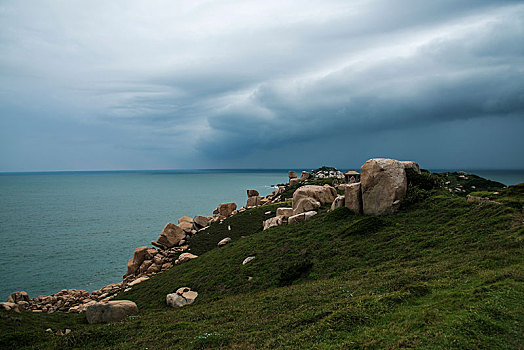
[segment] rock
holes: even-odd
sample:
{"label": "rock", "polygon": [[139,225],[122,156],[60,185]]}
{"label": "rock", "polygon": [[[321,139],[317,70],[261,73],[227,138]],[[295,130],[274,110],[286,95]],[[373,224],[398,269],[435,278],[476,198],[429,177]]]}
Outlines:
{"label": "rock", "polygon": [[320,203],[321,205],[330,204],[333,202],[337,195],[336,189],[330,186],[307,185],[299,188],[294,192],[293,197],[293,209],[295,215],[301,213],[296,210],[301,198],[311,198]]}
{"label": "rock", "polygon": [[193,229],[193,222],[181,221],[178,225],[185,233],[189,233],[190,234]]}
{"label": "rock", "polygon": [[316,210],[320,208],[321,207],[321,203],[314,199],[310,197],[304,197],[306,198],[302,198],[298,199],[297,203],[293,202],[293,214],[295,215],[309,211]]}
{"label": "rock", "polygon": [[304,181],[306,180],[310,177],[310,173],[306,171],[302,171],[301,178],[300,176],[300,181]]}
{"label": "rock", "polygon": [[50,328],[48,328],[44,331],[48,333],[53,333],[52,329]]}
{"label": "rock", "polygon": [[0,307],[7,311],[14,310],[14,309],[18,309],[18,305],[16,303],[12,302],[1,302],[0,305]]}
{"label": "rock", "polygon": [[149,279],[149,277],[145,276],[141,276],[143,277],[140,277],[133,281],[128,284],[129,287],[131,287],[143,282]]}
{"label": "rock", "polygon": [[271,213],[271,211],[267,211],[263,214],[266,215],[270,215]]}
{"label": "rock", "polygon": [[21,292],[15,292],[10,295],[7,300],[7,302],[12,303],[18,304],[23,301],[25,302],[29,302],[31,300],[30,299],[27,292],[23,291],[19,291]]}
{"label": "rock", "polygon": [[128,316],[133,315],[138,315],[138,310],[137,306],[134,302],[127,300],[120,300],[116,301],[101,302],[95,303],[89,306],[86,311],[86,316],[88,323],[92,324],[97,323],[108,323],[120,321]]}
{"label": "rock", "polygon": [[144,260],[144,261],[140,267],[139,272],[142,273],[146,273],[148,269],[153,263],[153,261],[151,260]]}
{"label": "rock", "polygon": [[405,198],[407,190],[407,179],[404,165],[399,161],[391,159],[378,158],[369,160],[361,167],[361,188],[363,208],[364,215],[385,215],[393,213],[398,210],[401,201]]}
{"label": "rock", "polygon": [[283,216],[278,216],[271,218],[264,221],[263,224],[263,230],[269,229],[269,228],[281,225],[283,221]]}
{"label": "rock", "polygon": [[405,169],[411,168],[419,174],[421,174],[421,171],[419,166],[417,162],[413,161],[400,161],[404,166]]}
{"label": "rock", "polygon": [[175,262],[175,264],[179,264],[199,257],[193,254],[189,253],[185,252],[187,253],[182,253]]}
{"label": "rock", "polygon": [[297,178],[297,173],[294,171],[288,171],[288,176],[290,180],[296,178]]}
{"label": "rock", "polygon": [[64,334],[67,335],[71,333],[71,329],[65,329]]}
{"label": "rock", "polygon": [[152,242],[152,244],[158,246],[162,248],[170,248],[175,246],[179,244],[179,242],[185,238],[185,233],[183,229],[176,225],[169,222],[164,228],[157,240]]}
{"label": "rock", "polygon": [[276,214],[277,216],[281,216],[285,218],[287,218],[293,215],[293,208],[289,208],[282,207],[278,208],[277,209]]}
{"label": "rock", "polygon": [[289,185],[292,186],[293,186],[300,183],[301,180],[298,178],[293,178],[289,180]]}
{"label": "rock", "polygon": [[161,266],[158,265],[153,263],[152,266],[151,264],[147,270],[147,274],[151,274],[160,272],[161,270]]}
{"label": "rock", "polygon": [[230,243],[232,239],[229,237],[227,237],[218,242],[218,247],[220,247],[224,246],[229,243]]}
{"label": "rock", "polygon": [[178,224],[182,223],[183,222],[187,222],[192,224],[193,222],[193,218],[192,218],[188,216],[184,216],[182,217],[178,220]]}
{"label": "rock", "polygon": [[224,203],[220,204],[218,208],[217,207],[218,211],[219,218],[226,218],[230,216],[235,209],[236,211],[237,206],[235,203],[229,202],[231,203]]}
{"label": "rock", "polygon": [[256,190],[247,190],[247,194],[248,198],[250,197],[259,196],[259,192]]}
{"label": "rock", "polygon": [[153,263],[157,265],[162,265],[163,263],[163,257],[160,255],[158,254],[153,257]]}
{"label": "rock", "polygon": [[178,289],[175,293],[171,293],[166,295],[166,302],[168,306],[175,307],[182,307],[193,303],[199,294],[195,291],[191,291],[189,287],[184,287]]}
{"label": "rock", "polygon": [[345,206],[353,212],[357,214],[362,214],[363,209],[362,208],[362,204],[361,183],[359,182],[357,183],[353,183],[346,186],[345,191]]}
{"label": "rock", "polygon": [[133,275],[136,273],[147,256],[149,259],[150,255],[148,251],[149,249],[150,248],[143,246],[145,247],[139,247],[135,249],[133,256],[133,258],[128,261],[127,270],[126,276]]}
{"label": "rock", "polygon": [[164,270],[170,269],[172,267],[172,263],[168,262],[170,263],[165,263],[163,264],[161,269]]}
{"label": "rock", "polygon": [[345,206],[344,205],[345,197],[343,196],[337,196],[333,202],[330,209],[333,210],[337,208]]}
{"label": "rock", "polygon": [[253,197],[248,197],[246,204],[246,207],[251,208],[249,207],[254,207],[262,205],[261,204],[261,200],[262,198],[258,196],[251,196]]}
{"label": "rock", "polygon": [[195,225],[196,223],[197,227],[202,228],[209,226],[210,222],[209,218],[201,215],[197,215],[193,218]]}
{"label": "rock", "polygon": [[291,224],[295,224],[303,222],[308,220],[312,217],[317,214],[315,211],[309,211],[307,212],[295,215],[292,216],[288,218],[288,223]]}
{"label": "rock", "polygon": [[256,256],[250,256],[246,258],[245,258],[242,263],[242,265],[246,265],[247,264],[256,258],[254,257]]}

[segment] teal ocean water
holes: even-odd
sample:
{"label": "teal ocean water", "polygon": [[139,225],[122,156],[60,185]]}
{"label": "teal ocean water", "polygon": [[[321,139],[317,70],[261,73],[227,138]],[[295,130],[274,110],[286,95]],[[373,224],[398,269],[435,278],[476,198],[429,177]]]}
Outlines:
{"label": "teal ocean water", "polygon": [[[287,181],[287,170],[260,170],[236,171],[148,171],[126,172],[84,172],[0,174],[0,236],[2,243],[0,250],[0,266],[4,280],[0,285],[0,300],[5,300],[11,292],[25,290],[32,297],[54,293],[67,287],[92,291],[111,283],[119,282],[126,271],[126,265],[136,247],[147,245],[156,238],[167,222],[176,222],[183,215],[193,216],[197,214],[210,215],[219,203],[232,201],[241,206],[246,203],[246,189],[256,189],[263,195],[270,193],[273,185]],[[477,174],[509,185],[524,182],[524,171],[470,171]]]}

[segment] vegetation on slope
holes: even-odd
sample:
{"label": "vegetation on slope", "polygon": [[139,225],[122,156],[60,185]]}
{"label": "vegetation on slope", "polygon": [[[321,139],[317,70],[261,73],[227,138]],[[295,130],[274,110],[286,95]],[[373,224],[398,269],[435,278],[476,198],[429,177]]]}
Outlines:
{"label": "vegetation on slope", "polygon": [[[119,298],[133,300],[139,305],[140,315],[119,323],[108,325],[86,325],[82,315],[52,315],[0,313],[0,347],[95,348],[176,348],[191,349],[221,347],[234,348],[407,348],[520,348],[524,342],[524,243],[523,212],[515,207],[486,202],[472,203],[410,175],[409,200],[398,214],[381,218],[356,216],[343,207],[328,213],[325,207],[307,223],[281,226],[262,231],[261,220],[275,215],[276,205],[255,208],[227,219],[221,224],[215,224],[191,242],[192,252],[197,253],[197,244],[203,247],[198,258],[177,266],[134,287],[131,291],[119,294]],[[195,303],[180,309],[170,309],[165,306],[165,295],[185,285],[200,293]],[[74,332],[64,337],[45,334],[46,327],[71,328]],[[521,185],[503,191],[506,198],[522,196]],[[222,248],[213,248],[226,235],[233,238],[233,242]],[[257,256],[246,266],[241,264],[246,256]]]}

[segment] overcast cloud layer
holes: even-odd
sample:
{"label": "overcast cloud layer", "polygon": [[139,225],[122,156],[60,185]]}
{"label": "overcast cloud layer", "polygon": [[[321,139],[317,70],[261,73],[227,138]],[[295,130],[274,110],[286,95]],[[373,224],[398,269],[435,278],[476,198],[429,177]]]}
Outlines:
{"label": "overcast cloud layer", "polygon": [[369,157],[389,157],[418,160],[426,168],[524,168],[524,3],[520,1],[422,1],[418,0],[312,1],[29,1],[0,1],[0,171],[96,169],[315,167],[325,164],[346,168],[357,167]]}

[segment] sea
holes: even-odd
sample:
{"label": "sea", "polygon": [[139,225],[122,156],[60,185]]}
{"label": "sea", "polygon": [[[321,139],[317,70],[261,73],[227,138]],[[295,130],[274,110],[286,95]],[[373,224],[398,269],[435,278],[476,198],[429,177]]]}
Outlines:
{"label": "sea", "polygon": [[[0,285],[0,300],[6,300],[11,293],[17,291],[26,291],[30,297],[55,293],[63,289],[81,289],[92,291],[109,284],[121,281],[126,271],[127,261],[131,258],[136,247],[148,245],[157,238],[166,223],[178,221],[183,215],[192,216],[199,214],[209,216],[220,203],[235,202],[240,207],[246,204],[246,189],[257,189],[261,195],[268,195],[276,185],[287,182],[287,169],[275,170],[188,170],[61,172],[0,173],[0,268],[3,276]],[[509,185],[524,182],[524,171],[465,170],[472,173]]]}

